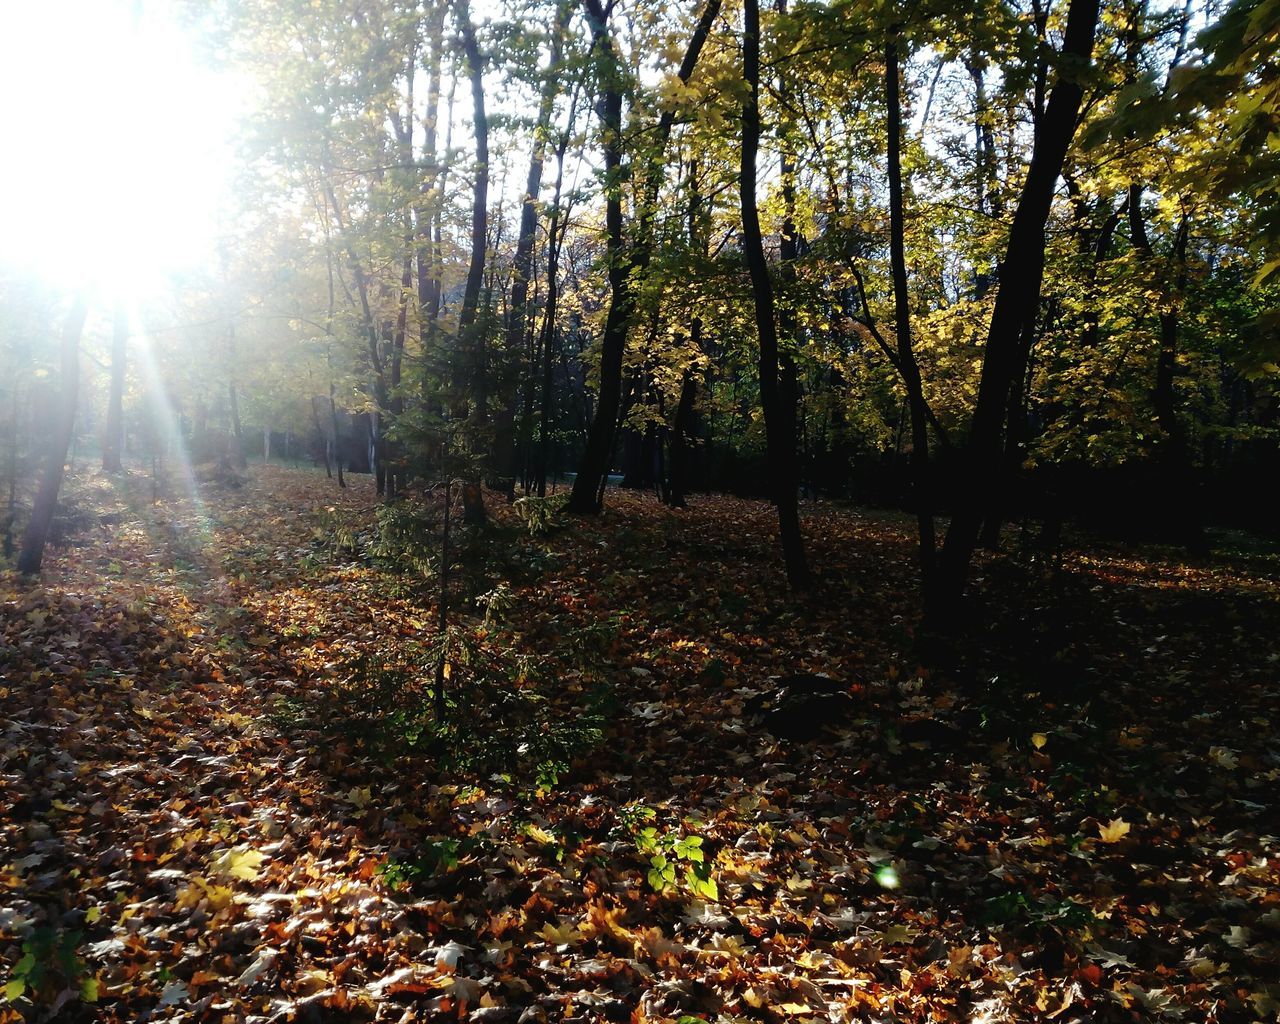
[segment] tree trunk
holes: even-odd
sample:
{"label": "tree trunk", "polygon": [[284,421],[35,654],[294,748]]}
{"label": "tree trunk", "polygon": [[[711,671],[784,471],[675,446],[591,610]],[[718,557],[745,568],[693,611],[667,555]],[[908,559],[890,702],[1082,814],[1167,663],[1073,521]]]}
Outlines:
{"label": "tree trunk", "polygon": [[[362,324],[367,341],[371,375],[373,406],[368,415],[370,471],[375,475],[377,495],[385,494],[384,449],[380,416],[388,407],[388,393],[385,367],[369,297],[368,278],[351,241],[348,237],[345,241],[348,260],[354,280],[359,301]],[[331,180],[324,183],[325,192],[339,231],[346,234],[345,219]]]}
{"label": "tree trunk", "polygon": [[475,140],[475,175],[473,187],[470,258],[458,323],[459,343],[463,350],[460,362],[464,373],[474,377],[466,383],[475,389],[477,412],[480,422],[484,422],[488,412],[483,407],[484,390],[483,369],[480,365],[480,346],[475,329],[478,319],[480,298],[484,277],[488,227],[487,202],[489,174],[488,120],[486,112],[482,62],[467,2],[462,0],[457,7],[464,55],[471,86],[473,109],[473,129]]}
{"label": "tree trunk", "polygon": [[435,354],[441,291],[439,272],[439,239],[433,240],[433,220],[442,206],[443,176],[438,157],[438,129],[444,48],[443,31],[447,0],[436,0],[427,18],[427,36],[431,53],[426,108],[423,120],[424,138],[422,162],[424,173],[414,212],[417,241],[416,280],[419,314],[419,336],[422,362],[420,387],[423,406],[429,411],[432,407],[430,360]]}
{"label": "tree trunk", "polygon": [[[1175,231],[1170,252],[1174,271],[1173,294],[1164,296],[1159,313],[1160,338],[1155,377],[1151,393],[1152,406],[1162,437],[1156,449],[1156,469],[1160,479],[1158,501],[1169,516],[1178,539],[1193,553],[1203,553],[1207,548],[1200,498],[1193,480],[1193,464],[1189,437],[1178,415],[1175,385],[1180,318],[1178,304],[1187,281],[1186,253],[1190,221],[1183,215]],[[1147,233],[1142,205],[1143,185],[1133,185],[1130,190],[1129,217],[1133,242],[1146,263],[1151,264],[1156,259]]]}
{"label": "tree trunk", "polygon": [[743,249],[752,282],[759,340],[759,370],[761,401],[766,427],[766,452],[788,582],[794,590],[811,582],[799,522],[796,491],[796,445],[794,411],[786,416],[785,399],[779,380],[779,349],[772,283],[765,258],[756,197],[757,174],[756,163],[761,128],[759,108],[760,78],[759,58],[760,40],[758,0],[744,0],[744,76],[749,90],[742,114],[743,127],[739,181],[743,230]]}
{"label": "tree trunk", "polygon": [[341,489],[346,487],[342,457],[342,441],[335,399],[335,386],[331,379],[329,386],[329,410],[333,437],[334,457],[336,468],[338,485]]}
{"label": "tree trunk", "polygon": [[911,338],[909,295],[905,255],[905,227],[903,177],[901,163],[901,143],[902,131],[898,39],[891,39],[885,47],[885,88],[888,119],[887,155],[890,205],[890,258],[894,297],[897,364],[907,394],[912,446],[910,462],[918,536],[918,554],[922,583],[922,592],[927,618],[932,605],[936,571],[936,543],[929,469],[928,411],[924,397],[922,381]]}
{"label": "tree trunk", "polygon": [[103,472],[116,473],[122,472],[123,428],[123,396],[125,381],[127,353],[128,320],[124,305],[118,301],[114,310],[111,366],[111,375],[102,458]]}
{"label": "tree trunk", "polygon": [[[686,369],[683,377],[680,395],[673,423],[668,470],[667,504],[674,508],[686,508],[686,493],[689,476],[688,438],[692,430],[694,405],[697,391],[697,378],[692,369]],[[701,320],[695,319],[691,325],[691,343],[695,343],[701,332]]]}
{"label": "tree trunk", "polygon": [[[488,419],[488,385],[483,342],[484,322],[479,317],[480,294],[483,285],[487,244],[487,200],[489,177],[488,121],[486,113],[482,63],[467,1],[459,0],[458,11],[465,59],[471,83],[476,160],[473,200],[470,261],[458,323],[458,339],[461,350],[459,362],[463,377],[455,376],[455,386],[462,384],[461,409],[471,408],[470,420],[482,430]],[[465,519],[470,525],[484,522],[483,492],[478,478],[463,488]]]}
{"label": "tree trunk", "polygon": [[[538,197],[541,191],[547,138],[556,98],[559,93],[564,37],[573,8],[569,0],[561,0],[551,44],[549,62],[542,90],[526,182],[515,254],[506,333],[506,351],[509,358],[524,347],[529,314],[528,297],[538,222]],[[514,389],[505,398],[495,426],[492,474],[493,484],[511,497],[514,491],[515,449],[515,393]],[[533,362],[530,358],[525,393],[531,396],[534,382]]]}
{"label": "tree trunk", "polygon": [[61,343],[61,373],[58,415],[50,442],[45,470],[34,500],[30,519],[24,533],[16,568],[22,574],[33,575],[39,572],[56,507],[74,431],[79,385],[79,348],[88,309],[86,297],[78,293],[64,326]]}
{"label": "tree trunk", "polygon": [[1035,313],[1043,277],[1045,230],[1057,181],[1074,134],[1083,94],[1078,73],[1072,73],[1072,62],[1085,67],[1090,64],[1099,11],[1099,0],[1070,0],[1062,56],[1069,58],[1066,69],[1053,87],[1042,117],[1036,118],[1031,161],[1014,216],[1004,259],[1000,265],[998,293],[991,319],[967,455],[969,476],[962,492],[955,495],[955,507],[939,566],[939,596],[947,606],[956,607],[962,599],[987,497],[998,481],[1002,464],[1004,428],[1010,390],[1025,369],[1021,342],[1027,322]]}
{"label": "tree trunk", "polygon": [[[622,116],[622,68],[607,27],[607,15],[599,0],[583,0],[591,23],[594,45],[602,50],[604,64],[602,90],[598,111],[602,131],[606,197],[606,232],[611,299],[601,342],[600,382],[595,414],[567,508],[574,513],[599,514],[622,397],[622,375],[626,338],[634,311],[634,277],[644,273],[650,260],[651,228],[659,190],[661,157],[675,120],[673,107],[660,116],[639,203],[637,226],[630,254],[623,247]],[[688,83],[720,7],[720,0],[709,0],[677,72],[680,83]]]}

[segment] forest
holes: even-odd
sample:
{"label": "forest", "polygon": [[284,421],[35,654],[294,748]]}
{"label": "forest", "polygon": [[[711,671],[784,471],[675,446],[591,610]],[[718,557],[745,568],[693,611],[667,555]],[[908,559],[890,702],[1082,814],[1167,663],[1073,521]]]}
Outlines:
{"label": "forest", "polygon": [[1280,0],[162,0],[70,0],[14,11],[0,54],[15,146],[0,171],[0,1023],[165,1021],[719,1024],[1280,1021],[1280,520],[1268,492],[1280,478]]}

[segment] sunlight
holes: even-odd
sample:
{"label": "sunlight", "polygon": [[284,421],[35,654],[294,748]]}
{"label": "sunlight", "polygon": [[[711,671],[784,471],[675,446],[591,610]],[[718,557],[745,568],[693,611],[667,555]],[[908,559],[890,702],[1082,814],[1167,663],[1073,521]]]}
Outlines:
{"label": "sunlight", "polygon": [[62,5],[13,5],[0,44],[0,86],[9,99],[10,140],[21,140],[0,165],[0,200],[5,210],[5,229],[0,235],[0,261],[24,264],[55,284],[72,280],[133,298],[154,293],[163,274],[208,260],[218,230],[219,206],[227,188],[233,154],[229,138],[244,91],[231,75],[203,66],[167,6],[120,0],[74,0]]}
{"label": "sunlight", "polygon": [[150,336],[143,327],[141,318],[136,307],[129,310],[130,336],[134,358],[140,370],[147,398],[147,410],[154,442],[171,462],[183,494],[191,503],[201,524],[205,524],[206,518],[204,507],[178,419],[155,354]]}

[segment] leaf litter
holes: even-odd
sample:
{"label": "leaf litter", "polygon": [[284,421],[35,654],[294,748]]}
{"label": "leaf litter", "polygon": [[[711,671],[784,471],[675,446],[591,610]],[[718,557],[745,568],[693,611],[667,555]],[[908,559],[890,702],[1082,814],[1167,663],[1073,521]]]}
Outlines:
{"label": "leaf litter", "polygon": [[[524,559],[502,627],[477,613],[463,624],[482,640],[498,631],[559,681],[549,700],[571,714],[592,677],[612,694],[602,742],[541,783],[450,774],[414,757],[385,758],[278,712],[332,683],[344,657],[432,638],[432,601],[367,560],[317,557],[316,533],[334,514],[367,531],[375,502],[367,480],[340,494],[315,473],[272,467],[242,490],[139,506],[94,494],[111,517],[59,553],[38,586],[0,576],[0,977],[6,981],[0,1021],[57,1020],[888,1021],[1273,1020],[1280,1014],[1280,838],[1276,837],[1277,589],[1273,565],[1223,555],[1186,565],[1171,551],[1094,545],[1067,554],[1058,606],[997,558],[988,562],[987,636],[945,672],[925,669],[914,656],[915,582],[908,520],[823,502],[805,506],[805,523],[824,575],[814,594],[792,599],[781,590],[769,507],[728,497],[701,497],[675,515],[643,495],[611,494],[609,514],[540,539],[523,536],[508,509],[490,505]],[[846,683],[850,715],[812,741],[777,740],[749,711],[778,677],[810,672]]]}

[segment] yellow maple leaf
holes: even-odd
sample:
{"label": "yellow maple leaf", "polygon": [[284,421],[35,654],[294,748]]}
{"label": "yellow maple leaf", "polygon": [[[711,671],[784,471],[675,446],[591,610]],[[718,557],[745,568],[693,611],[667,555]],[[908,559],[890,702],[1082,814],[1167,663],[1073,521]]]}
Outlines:
{"label": "yellow maple leaf", "polygon": [[557,945],[572,945],[582,941],[583,935],[581,931],[572,924],[557,926],[546,923],[538,934],[548,942]]}
{"label": "yellow maple leaf", "polygon": [[1099,833],[1101,841],[1105,843],[1116,843],[1130,832],[1131,825],[1121,819],[1115,819],[1106,825],[1099,823]]}
{"label": "yellow maple leaf", "polygon": [[228,906],[234,898],[234,892],[231,887],[214,884],[203,878],[198,877],[178,893],[175,906],[180,910],[193,908],[203,901],[215,912]]}
{"label": "yellow maple leaf", "polygon": [[265,854],[251,848],[245,843],[217,854],[211,858],[211,870],[216,874],[247,881],[254,881],[260,876],[262,863],[266,860]]}

